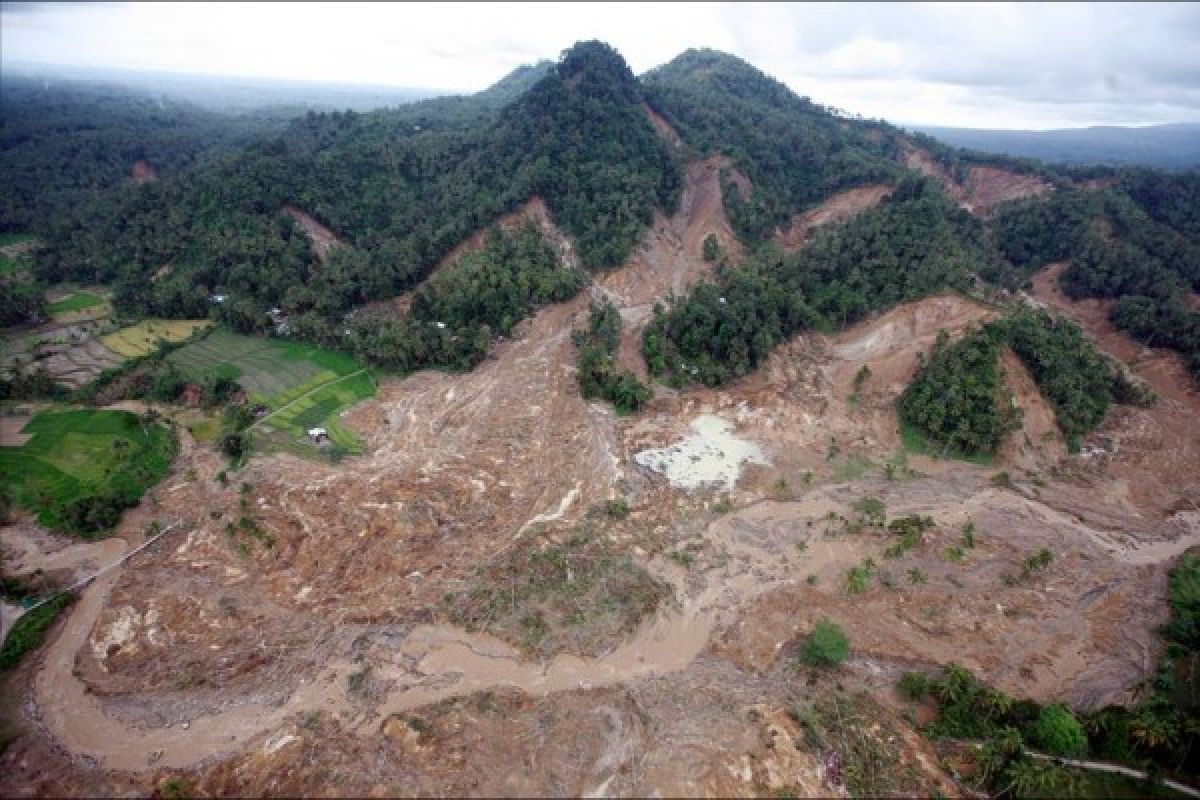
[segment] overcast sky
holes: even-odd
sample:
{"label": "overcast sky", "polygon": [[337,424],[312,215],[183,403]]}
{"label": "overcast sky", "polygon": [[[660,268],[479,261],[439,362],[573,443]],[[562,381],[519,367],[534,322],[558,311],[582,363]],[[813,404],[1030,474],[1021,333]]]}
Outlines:
{"label": "overcast sky", "polygon": [[1200,122],[1200,3],[934,4],[501,4],[5,3],[0,8],[0,65],[24,62],[469,90],[482,89],[516,66],[556,55],[577,40],[597,38],[616,46],[637,73],[662,64],[689,47],[713,47],[739,56],[818,102],[899,123],[1037,129],[1091,125]]}

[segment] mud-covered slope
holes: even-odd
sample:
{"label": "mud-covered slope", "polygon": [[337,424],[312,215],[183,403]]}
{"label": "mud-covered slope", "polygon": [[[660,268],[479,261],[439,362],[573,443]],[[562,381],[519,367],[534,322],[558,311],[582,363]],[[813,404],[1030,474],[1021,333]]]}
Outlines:
{"label": "mud-covered slope", "polygon": [[893,181],[899,170],[890,155],[891,141],[870,135],[868,126],[847,123],[736,57],[710,50],[690,50],[643,76],[647,98],[654,111],[669,123],[687,146],[700,155],[724,155],[748,178],[754,189],[747,198],[727,190],[726,199],[734,229],[749,243],[764,241],[794,214],[801,212],[839,190]]}

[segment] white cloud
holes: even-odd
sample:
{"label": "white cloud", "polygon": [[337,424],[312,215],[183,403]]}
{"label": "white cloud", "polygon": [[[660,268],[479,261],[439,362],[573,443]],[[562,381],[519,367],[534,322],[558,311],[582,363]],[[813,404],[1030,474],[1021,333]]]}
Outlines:
{"label": "white cloud", "polygon": [[1200,121],[1200,6],[1193,4],[1026,3],[966,4],[596,3],[591,4],[179,3],[35,4],[5,5],[0,13],[0,64],[20,61],[461,90],[482,89],[519,64],[551,57],[580,39],[601,39],[618,48],[638,73],[663,63],[689,47],[712,47],[736,54],[820,102],[892,120],[985,127],[1046,127],[1083,124]]}

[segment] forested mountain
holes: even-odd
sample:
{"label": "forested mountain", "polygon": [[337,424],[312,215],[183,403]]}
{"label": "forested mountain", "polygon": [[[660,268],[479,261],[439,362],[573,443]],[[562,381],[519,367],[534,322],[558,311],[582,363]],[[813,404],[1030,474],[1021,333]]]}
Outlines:
{"label": "forested mountain", "polygon": [[47,220],[73,212],[78,206],[110,201],[104,194],[129,183],[134,162],[143,161],[160,173],[178,173],[198,163],[206,153],[240,148],[259,135],[283,129],[289,114],[280,110],[231,115],[208,111],[184,102],[168,101],[150,93],[107,84],[59,83],[48,89],[38,80],[6,75],[0,89],[0,232],[44,229]]}
{"label": "forested mountain", "polygon": [[[728,158],[721,187],[729,219],[751,256],[661,311],[646,333],[645,352],[652,372],[718,384],[751,370],[780,339],[806,327],[840,327],[878,309],[948,287],[966,287],[981,278],[1015,287],[1046,262],[1069,260],[1062,282],[1070,295],[1117,298],[1114,319],[1143,340],[1179,348],[1198,364],[1195,315],[1184,303],[1200,281],[1200,180],[1195,173],[1053,167],[1035,161],[958,150],[879,121],[852,120],[805,98],[736,57],[694,49],[637,79],[616,51],[600,42],[584,42],[565,52],[559,60],[522,68],[477,95],[434,98],[383,111],[308,113],[285,122],[272,115],[223,116],[129,92],[118,96],[6,82],[2,132],[4,192],[0,229],[33,231],[46,245],[36,261],[39,279],[110,283],[118,307],[138,314],[216,317],[240,330],[263,329],[265,310],[278,305],[299,318],[293,333],[331,343],[359,306],[418,288],[453,248],[536,196],[542,199],[587,269],[607,269],[625,262],[659,208],[669,213],[679,196],[684,159],[709,156]],[[841,190],[879,183],[895,189],[888,202],[841,226],[821,231],[802,252],[786,256],[769,245],[779,227]],[[971,168],[980,164],[1036,176],[1057,190],[974,217],[957,206]],[[392,324],[367,314],[354,321],[353,347],[379,364],[424,364]],[[331,230],[339,244],[321,261],[285,207],[299,208]],[[134,186],[127,171],[140,158],[159,168],[158,180]],[[655,132],[648,111],[667,121],[684,145],[674,149]],[[937,180],[916,177],[906,167],[916,154],[926,170],[941,170]],[[474,363],[474,355],[432,362]]]}
{"label": "forested mountain", "polygon": [[893,180],[899,175],[895,139],[870,125],[850,125],[740,59],[711,50],[690,50],[644,77],[648,103],[674,127],[686,144],[701,154],[719,153],[730,157],[734,165],[745,174],[753,188],[746,199],[729,180],[724,185],[730,219],[740,236],[756,243],[764,240],[791,216],[839,189]]}
{"label": "forested mountain", "polygon": [[[314,310],[331,320],[356,305],[413,288],[455,245],[534,196],[543,197],[558,224],[572,236],[584,266],[603,269],[623,262],[657,206],[671,207],[680,185],[680,165],[643,114],[640,85],[618,54],[604,44],[588,43],[577,46],[523,93],[519,87],[538,71],[521,73],[474,98],[442,98],[375,113],[309,113],[278,135],[261,138],[190,173],[126,191],[91,206],[78,225],[40,228],[49,245],[43,259],[46,276],[114,282],[118,305],[139,311],[173,316],[207,314],[209,294],[220,291],[252,315],[279,304],[291,311]],[[301,207],[345,241],[320,268],[291,219],[279,211],[286,203]],[[170,275],[152,284],[146,276],[170,263]]]}

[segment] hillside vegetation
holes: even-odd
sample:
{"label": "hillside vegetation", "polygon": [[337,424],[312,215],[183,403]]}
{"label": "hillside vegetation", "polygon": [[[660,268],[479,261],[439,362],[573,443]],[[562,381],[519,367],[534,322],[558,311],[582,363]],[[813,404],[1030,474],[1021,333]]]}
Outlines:
{"label": "hillside vegetation", "polygon": [[680,384],[693,379],[709,385],[719,385],[754,369],[779,342],[801,330],[826,330],[845,327],[876,311],[950,287],[968,288],[979,265],[987,262],[982,225],[975,218],[952,205],[932,181],[909,174],[886,202],[841,226],[820,231],[809,246],[791,255],[769,247],[711,283],[700,284],[668,309],[658,309],[644,336],[643,351],[650,371]]}
{"label": "hillside vegetation", "polygon": [[993,221],[997,246],[1004,257],[1026,275],[1053,261],[1070,262],[1060,279],[1062,290],[1073,299],[1097,297],[1118,299],[1111,313],[1112,322],[1147,344],[1170,347],[1182,353],[1195,376],[1200,374],[1200,314],[1186,307],[1189,294],[1200,290],[1200,229],[1196,202],[1200,195],[1200,174],[1167,175],[1141,171],[1124,174],[1119,185],[1102,191],[1063,191],[1046,198],[1016,203],[1001,210]]}
{"label": "hillside vegetation", "polygon": [[1020,427],[1020,416],[1004,386],[998,362],[1000,347],[1009,347],[1027,368],[1039,391],[1055,412],[1056,422],[1071,450],[1078,450],[1081,436],[1098,427],[1113,402],[1147,405],[1152,399],[1147,391],[1129,380],[1119,366],[1095,349],[1073,322],[1046,312],[1023,309],[973,332],[952,345],[942,330],[929,357],[920,359],[917,372],[896,405],[901,422],[927,439],[938,454],[960,457],[994,456],[1007,433]]}
{"label": "hillside vegetation", "polygon": [[[47,278],[112,282],[117,307],[142,314],[189,316],[208,314],[211,293],[229,295],[221,315],[242,330],[261,320],[266,309],[277,305],[292,313],[313,312],[332,324],[353,307],[413,288],[460,242],[535,196],[543,198],[558,224],[571,236],[583,265],[600,270],[623,262],[650,221],[654,207],[673,205],[680,183],[680,165],[657,136],[641,108],[641,86],[617,53],[599,42],[578,45],[515,100],[501,107],[485,98],[467,115],[462,103],[429,101],[389,112],[307,114],[278,135],[266,137],[176,179],[164,178],[89,209],[80,225],[51,237],[41,270]],[[316,262],[304,233],[280,210],[286,203],[304,209],[344,241],[324,264]],[[170,274],[152,282],[146,278],[167,263]]]}

